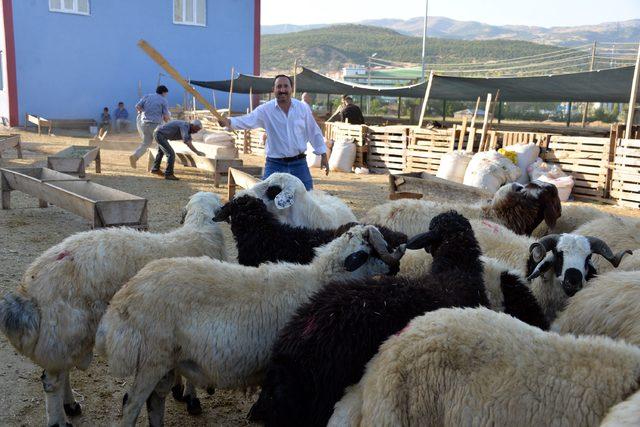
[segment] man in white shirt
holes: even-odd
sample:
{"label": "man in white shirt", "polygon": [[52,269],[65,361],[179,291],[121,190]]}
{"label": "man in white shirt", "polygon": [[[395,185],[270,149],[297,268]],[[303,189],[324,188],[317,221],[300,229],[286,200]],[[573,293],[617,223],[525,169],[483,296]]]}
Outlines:
{"label": "man in white shirt", "polygon": [[265,150],[267,155],[263,180],[273,173],[280,172],[286,172],[298,177],[304,183],[307,190],[311,190],[313,186],[312,178],[306,162],[306,154],[307,140],[312,146],[315,154],[322,156],[321,168],[325,169],[327,176],[329,172],[325,141],[321,131],[313,117],[310,108],[302,102],[291,97],[292,89],[291,79],[285,75],[279,75],[275,77],[273,91],[275,99],[257,107],[252,113],[243,116],[228,118],[219,121],[220,125],[232,129],[241,129],[264,128],[267,134],[267,138]]}

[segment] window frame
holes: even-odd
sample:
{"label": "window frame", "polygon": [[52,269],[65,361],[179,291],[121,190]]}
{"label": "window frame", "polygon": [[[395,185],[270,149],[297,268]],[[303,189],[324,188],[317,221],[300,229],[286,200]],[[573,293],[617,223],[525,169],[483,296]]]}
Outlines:
{"label": "window frame", "polygon": [[[178,0],[182,2],[182,14],[183,20],[178,22],[175,18],[175,6],[177,0],[173,0],[172,17],[173,23],[177,25],[182,25],[203,27],[207,27],[207,0],[201,0],[204,5],[204,12],[203,23],[197,23],[197,2],[200,0]],[[186,21],[185,19],[186,15],[187,1],[192,2],[193,8],[193,21]]]}
{"label": "window frame", "polygon": [[77,14],[75,15],[90,16],[91,12],[90,0],[87,0],[87,7],[88,11],[86,12],[79,11],[78,4],[78,0],[73,0],[73,9],[68,9],[64,8],[64,0],[60,0],[60,8],[58,9],[53,8],[52,4],[52,0],[49,0],[49,11],[51,12],[58,13]]}

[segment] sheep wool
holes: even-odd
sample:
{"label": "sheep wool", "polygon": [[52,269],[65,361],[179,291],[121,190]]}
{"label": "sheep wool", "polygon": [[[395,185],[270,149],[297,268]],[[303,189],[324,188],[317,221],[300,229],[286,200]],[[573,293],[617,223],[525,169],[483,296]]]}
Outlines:
{"label": "sheep wool", "polygon": [[[310,265],[282,263],[248,267],[206,258],[178,258],[151,262],[127,283],[114,297],[100,324],[96,337],[96,349],[107,357],[111,373],[120,377],[135,375],[123,412],[123,425],[134,425],[140,410],[158,383],[173,372],[184,376],[196,386],[204,388],[244,388],[259,385],[276,336],[296,308],[325,283],[334,280],[388,273],[390,267],[373,253],[375,245],[370,242],[377,230],[371,226],[355,226],[343,235],[317,250],[318,254]],[[163,404],[150,408],[150,413],[160,417],[165,408]]]}
{"label": "sheep wool", "polygon": [[640,363],[640,348],[603,337],[576,338],[549,333],[527,325],[509,316],[482,308],[474,309],[441,309],[414,319],[403,332],[388,339],[369,363],[365,374],[359,384],[351,388],[337,405],[328,426],[394,426],[427,425],[453,426],[470,425],[485,426],[496,425],[541,426],[546,425],[597,426],[611,407],[623,401],[639,389]]}
{"label": "sheep wool", "polygon": [[212,193],[199,192],[191,197],[186,207],[183,226],[168,233],[157,234],[126,228],[110,228],[79,233],[69,237],[46,251],[29,266],[15,292],[6,294],[0,302],[0,329],[18,351],[46,370],[43,380],[47,397],[48,425],[66,422],[62,407],[61,387],[67,389],[63,404],[79,409],[70,391],[68,371],[75,367],[86,369],[91,362],[96,328],[111,298],[121,286],[148,262],[156,259],[183,256],[206,256],[222,259],[226,257],[224,239],[218,226],[212,219],[221,205],[220,198]]}

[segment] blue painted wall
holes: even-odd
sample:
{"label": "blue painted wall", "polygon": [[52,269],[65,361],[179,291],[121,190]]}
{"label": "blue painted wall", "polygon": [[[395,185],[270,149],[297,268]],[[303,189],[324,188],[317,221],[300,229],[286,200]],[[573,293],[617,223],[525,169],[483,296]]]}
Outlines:
{"label": "blue painted wall", "polygon": [[[24,114],[28,113],[57,118],[98,118],[105,105],[113,112],[118,101],[123,101],[132,116],[138,97],[138,82],[142,81],[142,94],[154,92],[161,69],[135,45],[140,38],[145,39],[160,52],[183,76],[198,80],[216,80],[229,78],[231,67],[235,67],[236,72],[253,73],[254,0],[207,0],[206,27],[173,24],[173,0],[90,0],[90,16],[50,12],[47,0],[13,0],[13,6],[20,123],[24,123]],[[160,82],[169,88],[169,106],[183,103],[184,90],[168,76],[163,76]],[[243,111],[248,105],[248,97],[244,95],[233,95],[233,109]],[[216,92],[217,106],[226,108],[228,100],[226,93]],[[211,91],[201,90],[202,95],[211,102]]]}

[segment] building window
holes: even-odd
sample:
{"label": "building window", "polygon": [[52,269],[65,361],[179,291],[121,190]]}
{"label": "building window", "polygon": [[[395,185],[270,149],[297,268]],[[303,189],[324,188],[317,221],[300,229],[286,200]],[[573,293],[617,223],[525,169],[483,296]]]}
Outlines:
{"label": "building window", "polygon": [[192,25],[201,26],[206,26],[206,0],[174,0],[173,17],[173,22],[176,24]]}
{"label": "building window", "polygon": [[90,15],[89,0],[49,0],[49,10],[55,12],[71,13],[75,14]]}

